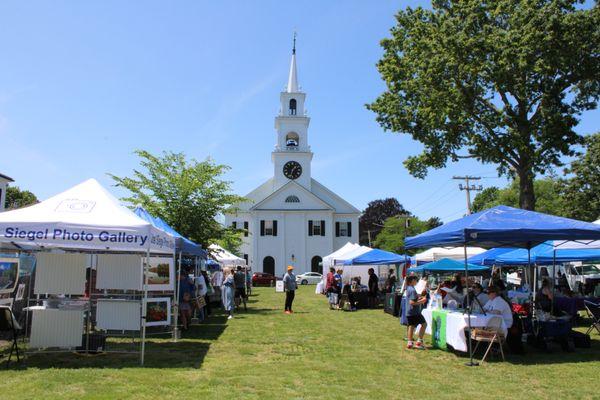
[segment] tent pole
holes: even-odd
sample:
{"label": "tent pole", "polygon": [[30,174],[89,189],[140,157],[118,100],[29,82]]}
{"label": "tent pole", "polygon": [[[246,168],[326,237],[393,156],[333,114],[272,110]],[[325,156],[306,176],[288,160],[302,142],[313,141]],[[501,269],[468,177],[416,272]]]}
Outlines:
{"label": "tent pole", "polygon": [[[537,280],[537,265],[534,266],[533,275],[533,283],[532,281],[533,287],[532,292],[533,296],[532,303],[532,318],[535,319],[536,315],[536,302]],[[531,268],[531,264],[530,253],[531,246],[529,244],[528,249],[528,267]]]}
{"label": "tent pole", "polygon": [[553,247],[553,259],[552,280],[552,291],[553,297],[552,295],[551,310],[551,314],[554,314],[554,300],[556,281],[556,249],[557,248]]}
{"label": "tent pole", "polygon": [[150,248],[148,247],[146,254],[146,258],[143,271],[144,275],[143,295],[142,308],[142,331],[141,346],[140,365],[144,367],[145,355],[145,350],[146,328],[146,317],[147,305],[148,283],[149,262],[150,256]]}
{"label": "tent pole", "polygon": [[[179,337],[178,319],[179,313],[179,306],[180,280],[181,272],[182,256],[182,252],[179,252],[179,258],[178,256],[179,263],[177,271],[177,283],[175,297],[174,301],[175,307],[174,323],[173,336],[173,341],[176,342]],[[174,253],[174,257],[176,260],[176,256]]]}
{"label": "tent pole", "polygon": [[468,329],[469,331],[467,339],[468,343],[469,357],[470,359],[468,363],[465,364],[468,366],[477,366],[480,364],[473,361],[473,351],[471,337],[472,328],[471,323],[471,300],[469,296],[468,282],[468,278],[467,247],[465,241],[464,246],[464,259],[465,273],[465,277],[467,288],[467,309]]}

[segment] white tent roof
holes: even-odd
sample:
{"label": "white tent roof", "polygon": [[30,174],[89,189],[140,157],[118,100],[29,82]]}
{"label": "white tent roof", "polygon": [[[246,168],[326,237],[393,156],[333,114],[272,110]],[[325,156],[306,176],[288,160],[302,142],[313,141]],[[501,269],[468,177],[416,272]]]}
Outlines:
{"label": "white tent roof", "polygon": [[11,211],[0,213],[0,242],[9,243],[25,247],[43,247],[73,249],[127,251],[144,252],[148,249],[152,252],[173,253],[174,241],[172,236],[138,217],[130,210],[125,207],[94,179],[89,179],[65,191],[35,205]]}
{"label": "white tent roof", "polygon": [[344,246],[332,253],[324,257],[322,263],[323,267],[323,271],[333,266],[336,258],[342,257],[344,254],[349,252],[361,246],[355,243],[347,242]]}
{"label": "white tent roof", "polygon": [[358,247],[338,256],[333,260],[333,264],[336,265],[343,265],[346,260],[354,258],[372,250],[373,249],[367,246],[360,246]]}
{"label": "white tent roof", "polygon": [[[558,249],[600,249],[600,240],[591,241],[587,241],[583,240],[584,241],[567,241],[569,242],[561,241],[554,241],[554,246]],[[600,219],[592,223],[596,224],[600,224]]]}
{"label": "white tent roof", "polygon": [[210,257],[224,266],[229,266],[246,265],[246,261],[244,259],[237,256],[226,250],[220,246],[216,244],[211,244],[209,247]]}
{"label": "white tent roof", "polygon": [[[443,258],[447,258],[457,260],[464,260],[464,247],[453,247],[449,248],[435,247],[436,248],[431,248],[423,252],[417,254],[412,258],[419,262],[431,262],[439,260]],[[485,251],[485,249],[477,247],[467,247],[467,258],[481,253]]]}

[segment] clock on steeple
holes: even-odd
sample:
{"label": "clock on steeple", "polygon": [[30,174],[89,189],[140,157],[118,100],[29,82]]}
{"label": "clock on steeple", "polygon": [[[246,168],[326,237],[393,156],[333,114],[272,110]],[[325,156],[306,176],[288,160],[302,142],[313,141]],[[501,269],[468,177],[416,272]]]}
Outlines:
{"label": "clock on steeple", "polygon": [[283,168],[283,173],[286,178],[293,180],[297,179],[301,176],[302,172],[302,168],[301,164],[295,161],[290,161],[286,162]]}

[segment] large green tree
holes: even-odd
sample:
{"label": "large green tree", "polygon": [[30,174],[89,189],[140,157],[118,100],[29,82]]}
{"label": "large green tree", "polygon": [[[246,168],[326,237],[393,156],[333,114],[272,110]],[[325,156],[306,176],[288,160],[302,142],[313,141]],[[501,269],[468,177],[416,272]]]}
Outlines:
{"label": "large green tree", "polygon": [[600,132],[596,134],[586,137],[586,145],[585,152],[577,159],[572,162],[570,166],[565,172],[569,174],[569,178],[564,181],[563,191],[566,213],[569,217],[587,221],[594,221],[600,218]]}
{"label": "large green tree", "polygon": [[27,190],[22,190],[17,186],[9,186],[6,191],[5,206],[7,210],[10,210],[24,207],[38,203],[39,201],[35,195],[31,192]]}
{"label": "large green tree", "polygon": [[363,245],[371,245],[372,241],[382,229],[385,222],[388,218],[395,216],[409,214],[396,198],[386,198],[374,200],[368,203],[367,207],[363,212],[359,220],[360,234],[359,242]]}
{"label": "large green tree", "polygon": [[[534,180],[534,188],[537,198],[535,210],[544,213],[561,216],[567,216],[567,210],[564,198],[562,196],[562,190],[564,183],[554,175],[540,179]],[[473,212],[477,212],[499,205],[506,205],[514,207],[519,207],[519,182],[515,179],[505,188],[490,187],[485,189],[475,197],[472,207]]]}
{"label": "large green tree", "polygon": [[200,162],[193,159],[188,161],[183,153],[164,152],[158,157],[146,151],[139,150],[135,152],[140,158],[141,170],[133,170],[133,177],[118,177],[110,174],[118,186],[125,187],[131,194],[122,199],[132,205],[141,205],[154,215],[160,217],[181,234],[206,247],[215,241],[224,239],[228,235],[239,235],[238,231],[225,228],[217,221],[217,217],[224,211],[244,199],[231,193],[231,183],[221,178],[229,167],[215,163],[210,159]]}
{"label": "large green tree", "polygon": [[382,41],[384,55],[377,66],[388,89],[374,102],[366,107],[377,113],[377,120],[385,130],[408,134],[424,145],[423,153],[406,159],[405,165],[414,176],[425,178],[428,167],[443,168],[449,162],[465,157],[497,165],[499,173],[519,178],[519,207],[526,209],[535,209],[534,176],[562,163],[560,157],[573,155],[572,146],[583,141],[573,129],[578,123],[578,117],[584,110],[595,109],[600,90],[600,9],[596,4],[589,9],[581,8],[578,0],[433,0],[431,10],[407,8],[396,15],[397,25],[391,31],[391,37]]}
{"label": "large green tree", "polygon": [[413,216],[409,218],[409,223],[406,225],[406,218],[391,217],[386,220],[382,229],[378,234],[373,243],[374,247],[389,251],[395,252],[401,254],[405,253],[404,242],[406,237],[413,236],[434,228],[442,224],[438,217],[433,217],[425,221]]}

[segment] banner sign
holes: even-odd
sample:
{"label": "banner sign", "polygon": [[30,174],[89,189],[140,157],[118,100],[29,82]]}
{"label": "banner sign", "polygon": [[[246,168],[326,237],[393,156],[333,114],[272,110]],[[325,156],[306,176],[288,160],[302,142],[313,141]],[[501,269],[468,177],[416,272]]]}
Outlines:
{"label": "banner sign", "polygon": [[446,329],[447,323],[446,318],[447,316],[446,311],[440,310],[433,310],[432,314],[432,318],[431,337],[433,347],[445,350],[447,349],[446,333]]}

